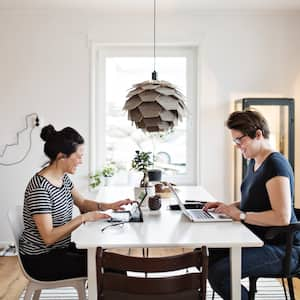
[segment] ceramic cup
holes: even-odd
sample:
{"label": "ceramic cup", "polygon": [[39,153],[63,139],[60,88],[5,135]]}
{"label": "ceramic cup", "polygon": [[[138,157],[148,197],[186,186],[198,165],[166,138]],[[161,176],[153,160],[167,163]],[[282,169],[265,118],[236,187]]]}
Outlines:
{"label": "ceramic cup", "polygon": [[159,210],[161,206],[161,196],[159,195],[155,195],[150,197],[149,197],[148,201],[148,205],[150,210]]}

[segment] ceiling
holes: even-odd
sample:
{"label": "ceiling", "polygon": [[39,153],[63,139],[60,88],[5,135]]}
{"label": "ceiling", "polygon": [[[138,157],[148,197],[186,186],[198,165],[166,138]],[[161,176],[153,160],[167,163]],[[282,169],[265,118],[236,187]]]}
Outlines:
{"label": "ceiling", "polygon": [[[0,10],[49,10],[62,11],[66,10],[79,11],[83,10],[95,12],[102,14],[147,14],[153,12],[153,0],[0,0]],[[297,10],[300,11],[300,0],[156,0],[159,14],[182,14],[200,13],[214,11],[256,11],[260,12],[277,11],[293,11]]]}

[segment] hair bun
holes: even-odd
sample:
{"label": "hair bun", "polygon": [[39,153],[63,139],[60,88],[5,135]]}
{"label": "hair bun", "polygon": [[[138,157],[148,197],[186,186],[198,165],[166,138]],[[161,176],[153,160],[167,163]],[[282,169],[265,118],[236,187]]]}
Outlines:
{"label": "hair bun", "polygon": [[40,136],[43,140],[47,142],[52,137],[56,134],[56,131],[54,127],[52,127],[54,126],[50,124],[42,128],[40,135]]}

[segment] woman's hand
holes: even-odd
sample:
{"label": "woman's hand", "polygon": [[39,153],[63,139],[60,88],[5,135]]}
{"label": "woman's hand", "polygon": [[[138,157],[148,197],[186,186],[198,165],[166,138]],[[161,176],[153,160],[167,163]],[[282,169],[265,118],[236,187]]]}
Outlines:
{"label": "woman's hand", "polygon": [[121,206],[126,205],[132,203],[133,201],[127,198],[128,199],[121,200],[107,204],[108,208],[115,210],[123,210],[125,209]]}
{"label": "woman's hand", "polygon": [[208,202],[203,206],[203,210],[206,211],[209,209],[215,209],[219,207],[219,206],[223,204],[222,202]]}
{"label": "woman's hand", "polygon": [[110,216],[104,213],[100,213],[99,211],[91,211],[86,213],[85,213],[81,215],[82,221],[83,223],[89,221],[97,221],[97,220],[110,218]]}
{"label": "woman's hand", "polygon": [[214,209],[214,212],[227,215],[228,216],[235,220],[239,220],[241,211],[234,205],[230,204],[231,205],[227,205],[222,202],[209,202],[204,205],[203,210],[207,211],[209,209]]}
{"label": "woman's hand", "polygon": [[224,214],[230,217],[234,220],[240,221],[240,215],[241,211],[234,205],[232,205],[220,204],[215,210],[216,213],[219,213]]}

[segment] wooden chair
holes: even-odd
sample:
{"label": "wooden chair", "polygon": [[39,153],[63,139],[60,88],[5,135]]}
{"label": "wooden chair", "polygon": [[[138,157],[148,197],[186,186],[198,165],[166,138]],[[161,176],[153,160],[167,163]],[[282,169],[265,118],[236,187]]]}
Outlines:
{"label": "wooden chair", "polygon": [[13,209],[10,209],[8,213],[8,219],[14,238],[18,257],[18,261],[24,275],[29,281],[26,290],[24,297],[24,300],[31,300],[29,299],[37,300],[40,298],[41,290],[44,289],[51,289],[63,287],[72,287],[76,289],[78,293],[79,300],[86,300],[85,283],[87,278],[83,277],[52,281],[43,281],[37,280],[31,277],[26,271],[23,267],[22,262],[19,255],[19,239],[22,233],[24,228],[23,219],[23,206],[17,206]]}
{"label": "wooden chair", "polygon": [[[287,226],[280,226],[271,228],[266,234],[266,238],[272,239],[279,234],[284,234],[286,237],[285,255],[283,264],[283,268],[282,272],[276,275],[265,275],[260,277],[267,278],[281,278],[286,300],[288,300],[287,292],[285,286],[284,282],[284,278],[287,279],[290,298],[291,300],[295,300],[293,281],[292,282],[293,277],[300,278],[300,263],[296,270],[292,272],[290,269],[291,256],[292,246],[293,246],[294,234],[298,231],[300,231],[300,222],[296,222],[298,223],[291,224]],[[257,292],[256,283],[259,277],[251,277],[249,279],[249,300],[255,300],[255,293]],[[295,209],[295,213],[299,221],[300,219],[300,209]]]}
{"label": "wooden chair", "polygon": [[[154,299],[157,300],[162,299],[166,300],[181,299],[206,299],[206,285],[208,269],[208,258],[207,249],[204,245],[202,248],[188,253],[173,256],[161,257],[152,257],[148,258],[127,256],[109,252],[101,248],[97,249],[96,257],[97,273],[98,295],[98,300],[111,299],[146,300]],[[142,277],[138,276],[127,276],[126,271],[137,272],[142,272]],[[180,275],[158,274],[164,272],[177,271],[184,270]],[[200,271],[196,272],[187,272],[186,268],[195,267]]]}

